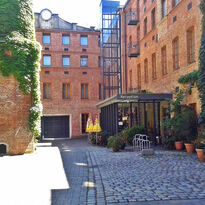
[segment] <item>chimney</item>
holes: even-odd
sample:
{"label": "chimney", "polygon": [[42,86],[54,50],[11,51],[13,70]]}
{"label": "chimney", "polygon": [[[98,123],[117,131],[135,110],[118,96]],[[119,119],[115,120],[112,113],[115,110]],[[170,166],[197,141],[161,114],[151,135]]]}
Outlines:
{"label": "chimney", "polygon": [[90,28],[93,32],[95,29],[95,27],[94,26],[90,26]]}
{"label": "chimney", "polygon": [[73,30],[77,30],[77,23],[72,23]]}

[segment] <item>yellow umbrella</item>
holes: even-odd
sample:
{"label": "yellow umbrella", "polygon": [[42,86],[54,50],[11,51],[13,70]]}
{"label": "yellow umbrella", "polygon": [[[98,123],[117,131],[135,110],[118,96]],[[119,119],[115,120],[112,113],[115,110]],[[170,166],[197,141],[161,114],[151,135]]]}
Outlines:
{"label": "yellow umbrella", "polygon": [[87,121],[86,130],[86,132],[90,132],[88,133],[93,132],[94,132],[93,129],[93,123],[91,118],[89,117]]}
{"label": "yellow umbrella", "polygon": [[97,116],[94,123],[93,132],[101,132],[101,129],[98,118]]}

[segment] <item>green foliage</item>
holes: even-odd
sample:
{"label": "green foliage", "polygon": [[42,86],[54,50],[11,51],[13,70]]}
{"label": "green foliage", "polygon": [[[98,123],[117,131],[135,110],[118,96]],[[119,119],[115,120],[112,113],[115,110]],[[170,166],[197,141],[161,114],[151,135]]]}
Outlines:
{"label": "green foliage", "polygon": [[201,112],[199,117],[199,121],[198,121],[205,133],[205,4],[204,0],[201,0],[200,6],[203,17],[202,15],[202,30],[201,43],[199,55],[199,76],[197,84],[198,84],[198,89],[200,94],[201,106]]}
{"label": "green foliage", "polygon": [[[178,141],[185,140],[187,143],[193,141],[197,136],[197,117],[195,111],[190,108],[186,105],[183,105],[182,102],[185,96],[185,94],[183,90],[179,90],[176,94],[174,100],[170,101],[172,117],[171,118],[167,117],[163,125],[168,130],[169,136],[174,137],[176,141]],[[169,143],[173,140],[171,138],[170,141],[168,139],[167,143]]]}
{"label": "green foliage", "polygon": [[127,143],[131,145],[132,145],[133,137],[134,139],[135,134],[146,134],[146,131],[144,127],[140,126],[134,126],[132,127],[128,129],[127,128],[126,135]]}
{"label": "green foliage", "polygon": [[109,137],[109,133],[106,131],[102,131],[98,133],[98,145],[102,146],[106,146],[107,144],[108,139]]}
{"label": "green foliage", "polygon": [[[102,131],[98,133],[97,138],[97,145],[102,146],[106,146],[107,144],[108,139],[109,137],[109,133],[106,131]],[[96,133],[92,133],[88,138],[89,142],[92,144],[96,144]]]}
{"label": "green foliage", "polygon": [[120,136],[110,136],[108,139],[107,147],[110,148],[112,147],[114,152],[121,150],[119,149],[123,148],[124,144],[123,138]]}
{"label": "green foliage", "polygon": [[1,21],[0,28],[0,34],[3,34],[7,35],[11,33],[11,32],[18,31],[21,36],[28,39],[35,40],[34,23],[34,17],[32,9],[32,0],[1,0],[0,3],[0,23]]}
{"label": "green foliage", "polygon": [[199,75],[199,71],[197,70],[195,70],[192,72],[182,76],[178,79],[178,83],[183,84],[192,83],[196,83],[198,80]]}
{"label": "green foliage", "polygon": [[40,64],[40,53],[41,47],[39,43],[35,40],[34,19],[33,13],[31,7],[31,0],[0,0],[0,23],[0,34],[1,34],[0,38],[1,42],[0,51],[0,70],[3,76],[8,76],[12,74],[19,82],[19,88],[25,95],[30,94],[32,95],[32,106],[30,110],[29,123],[30,130],[31,130],[35,137],[39,136],[40,130],[40,120],[41,112],[42,108],[40,100],[40,84],[39,80]]}
{"label": "green foliage", "polygon": [[164,145],[166,149],[173,150],[175,149],[175,144],[176,138],[174,137],[166,137],[164,141]]}

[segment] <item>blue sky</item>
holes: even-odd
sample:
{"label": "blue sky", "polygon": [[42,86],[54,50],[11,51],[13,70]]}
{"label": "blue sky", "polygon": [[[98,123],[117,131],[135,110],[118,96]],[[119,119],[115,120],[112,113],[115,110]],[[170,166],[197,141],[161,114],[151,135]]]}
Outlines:
{"label": "blue sky", "polygon": [[[58,13],[60,17],[69,22],[78,23],[78,25],[86,26],[87,27],[93,26],[98,27],[100,19],[99,13],[100,15],[99,8],[100,0],[33,0],[34,10],[34,12],[39,12],[43,9],[46,8],[50,9],[53,13]],[[127,0],[121,0],[121,4],[123,5],[126,1]]]}

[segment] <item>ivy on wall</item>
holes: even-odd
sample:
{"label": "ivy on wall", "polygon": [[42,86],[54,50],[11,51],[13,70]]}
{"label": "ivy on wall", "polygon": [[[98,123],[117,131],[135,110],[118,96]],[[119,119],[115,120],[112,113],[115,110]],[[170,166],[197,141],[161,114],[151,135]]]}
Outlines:
{"label": "ivy on wall", "polygon": [[199,123],[201,126],[203,130],[205,136],[205,1],[203,0],[201,0],[200,7],[202,14],[202,30],[201,43],[199,57],[199,75],[197,84],[200,95],[201,105],[201,112],[199,118]]}
{"label": "ivy on wall", "polygon": [[39,136],[40,130],[40,119],[42,108],[40,97],[40,83],[39,79],[40,67],[40,52],[41,48],[40,44],[36,41],[35,36],[34,21],[34,17],[32,9],[32,0],[0,0],[0,23],[0,70],[3,76],[8,76],[12,74],[19,82],[19,88],[25,95],[30,94],[32,95],[32,106],[30,110],[29,123],[30,130],[31,130],[35,137]]}
{"label": "ivy on wall", "polygon": [[199,93],[199,95],[201,103],[201,112],[199,116],[198,123],[200,126],[202,130],[203,135],[205,138],[205,1],[203,0],[201,0],[200,7],[202,14],[202,29],[201,44],[199,54],[199,69],[192,72],[186,75],[182,76],[178,79],[178,82],[181,84],[192,83],[196,83]]}

